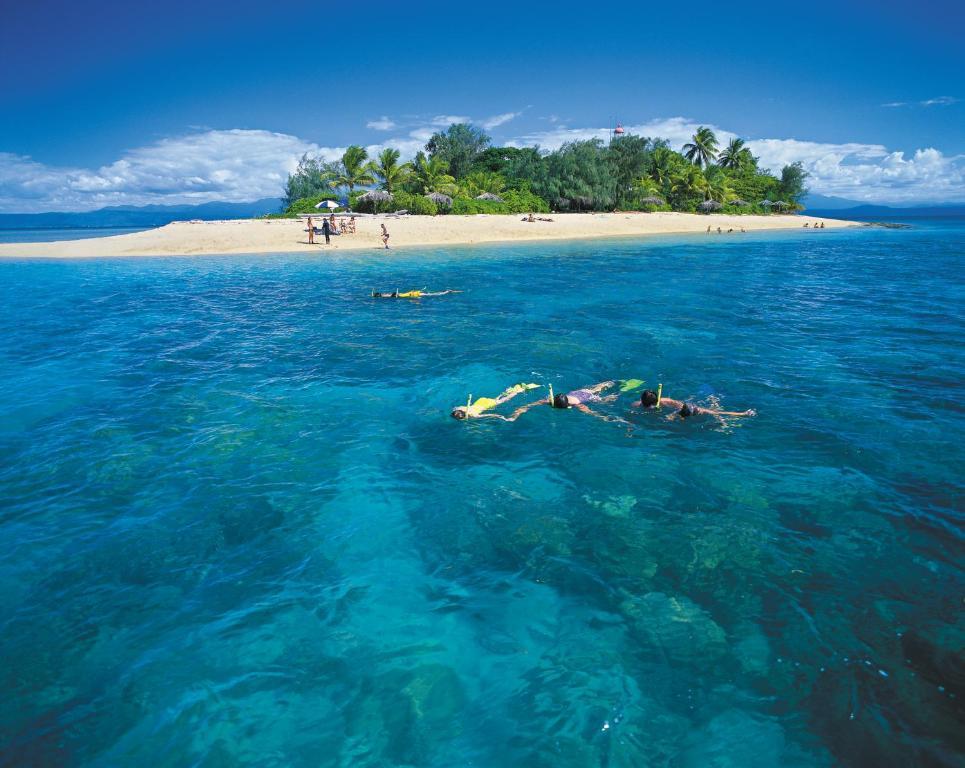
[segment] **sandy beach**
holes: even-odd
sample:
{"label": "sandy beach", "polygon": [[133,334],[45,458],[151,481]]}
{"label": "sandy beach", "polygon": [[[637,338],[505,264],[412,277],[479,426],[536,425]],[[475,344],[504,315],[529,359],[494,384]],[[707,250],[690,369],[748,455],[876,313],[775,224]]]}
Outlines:
{"label": "sandy beach", "polygon": [[0,244],[0,257],[100,257],[314,252],[381,249],[380,224],[385,223],[391,236],[390,247],[399,247],[549,240],[562,240],[679,233],[705,233],[709,224],[715,237],[718,226],[725,236],[740,236],[741,228],[748,232],[783,229],[809,230],[817,223],[824,222],[826,228],[856,226],[855,222],[798,215],[736,216],[660,212],[640,213],[551,214],[552,221],[527,222],[519,215],[364,217],[357,218],[357,233],[331,237],[331,245],[325,245],[323,235],[316,235],[314,246],[308,243],[305,221],[288,219],[175,222],[153,230],[109,237],[50,242]]}

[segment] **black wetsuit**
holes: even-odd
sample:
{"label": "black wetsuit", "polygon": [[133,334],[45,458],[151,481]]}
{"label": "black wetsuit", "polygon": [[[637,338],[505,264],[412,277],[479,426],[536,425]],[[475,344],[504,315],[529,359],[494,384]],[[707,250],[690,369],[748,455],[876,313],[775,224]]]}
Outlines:
{"label": "black wetsuit", "polygon": [[325,218],[322,225],[322,231],[324,235],[326,244],[330,244],[330,238],[331,230],[329,221]]}

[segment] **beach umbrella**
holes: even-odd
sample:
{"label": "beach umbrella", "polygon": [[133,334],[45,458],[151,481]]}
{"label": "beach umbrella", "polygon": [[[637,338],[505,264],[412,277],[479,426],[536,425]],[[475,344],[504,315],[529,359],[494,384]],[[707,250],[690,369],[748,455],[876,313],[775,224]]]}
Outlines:
{"label": "beach umbrella", "polygon": [[713,200],[707,200],[699,205],[700,210],[707,212],[717,211],[721,210],[723,206],[720,202]]}
{"label": "beach umbrella", "polygon": [[435,192],[425,195],[425,197],[433,202],[437,205],[448,207],[452,207],[452,198],[444,194]]}
{"label": "beach umbrella", "polygon": [[650,196],[642,198],[639,202],[643,205],[656,206],[665,205],[665,200],[659,197],[655,196]]}
{"label": "beach umbrella", "polygon": [[341,206],[335,201],[331,200],[323,200],[314,206],[317,209],[335,209]]}
{"label": "beach umbrella", "polygon": [[489,192],[485,192],[475,197],[476,200],[485,200],[497,202],[503,202],[503,199],[499,196],[495,194]]}

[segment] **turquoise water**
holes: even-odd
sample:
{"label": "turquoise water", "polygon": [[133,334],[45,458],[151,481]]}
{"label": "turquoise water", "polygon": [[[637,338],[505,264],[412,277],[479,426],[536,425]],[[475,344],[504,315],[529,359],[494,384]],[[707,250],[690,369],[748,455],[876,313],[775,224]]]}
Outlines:
{"label": "turquoise water", "polygon": [[[5,694],[0,703],[2,764],[28,766],[950,766],[963,764],[963,450],[964,229],[960,221],[913,228],[486,247],[311,257],[285,256],[0,263],[0,653]],[[727,425],[632,414],[633,430],[570,411],[537,408],[515,423],[453,421],[449,408],[524,379],[553,384],[557,391],[628,376],[664,383],[664,395],[757,410],[758,417]],[[418,302],[369,300],[369,289],[464,288],[467,293]],[[627,399],[600,409],[627,416]]]}
{"label": "turquoise water", "polygon": [[13,243],[44,242],[85,239],[99,237],[106,237],[145,231],[148,227],[66,227],[64,228],[38,228],[0,229],[0,243]]}

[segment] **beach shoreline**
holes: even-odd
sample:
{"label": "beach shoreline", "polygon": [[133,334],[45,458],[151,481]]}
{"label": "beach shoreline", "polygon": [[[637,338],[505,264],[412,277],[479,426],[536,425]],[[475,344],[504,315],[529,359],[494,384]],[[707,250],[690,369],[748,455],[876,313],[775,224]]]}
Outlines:
{"label": "beach shoreline", "polygon": [[[327,246],[322,235],[315,235],[315,245],[307,242],[306,219],[251,219],[175,222],[156,229],[122,235],[76,240],[0,244],[0,257],[33,258],[84,258],[142,256],[237,255],[267,253],[316,253],[383,249],[379,226],[384,223],[389,231],[391,248],[492,243],[582,240],[612,237],[675,234],[706,234],[710,225],[710,236],[738,236],[742,233],[795,229],[809,232],[822,221],[827,229],[862,226],[860,222],[796,215],[710,215],[669,212],[647,213],[613,213],[551,214],[544,217],[552,220],[528,222],[522,215],[426,216],[358,216],[356,233],[333,236]],[[318,227],[322,216],[312,218]]]}

